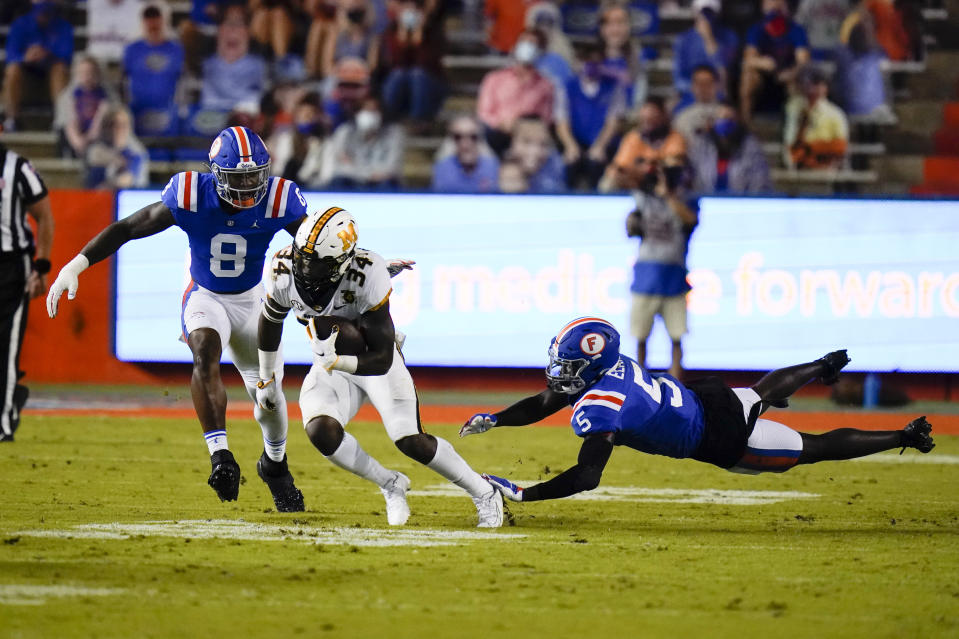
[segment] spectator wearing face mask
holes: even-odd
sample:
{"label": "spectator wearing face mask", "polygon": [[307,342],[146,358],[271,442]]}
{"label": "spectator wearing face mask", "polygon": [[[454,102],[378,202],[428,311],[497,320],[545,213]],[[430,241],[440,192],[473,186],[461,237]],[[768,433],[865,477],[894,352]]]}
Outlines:
{"label": "spectator wearing face mask", "polygon": [[566,164],[566,185],[571,188],[585,187],[588,191],[595,189],[609,160],[611,153],[609,148],[614,140],[626,111],[625,90],[617,78],[602,74],[602,52],[596,44],[584,46],[581,50],[579,73],[565,84],[563,91],[558,94],[556,113],[556,133],[563,146],[563,157]]}
{"label": "spectator wearing face mask", "polygon": [[747,34],[745,50],[743,56],[740,95],[741,118],[746,124],[750,121],[757,102],[767,110],[778,110],[784,102],[789,87],[799,70],[810,61],[810,53],[807,36],[804,29],[790,18],[785,0],[763,0],[764,17],[760,22],[752,26]]}
{"label": "spectator wearing face mask", "polygon": [[738,52],[738,38],[732,30],[724,26],[720,20],[721,4],[719,0],[695,0],[692,7],[695,14],[693,27],[681,34],[674,43],[674,66],[673,73],[674,85],[679,94],[679,108],[690,104],[694,98],[692,85],[694,73],[705,65],[715,70],[720,88],[728,86],[728,76],[735,63]]}
{"label": "spectator wearing face mask", "polygon": [[721,106],[718,99],[719,85],[719,75],[714,68],[708,65],[702,65],[693,71],[691,88],[694,102],[678,111],[673,121],[673,128],[688,142],[699,132],[708,128],[712,121],[716,119]]}
{"label": "spectator wearing face mask", "polygon": [[544,122],[535,116],[527,116],[519,119],[515,124],[510,147],[506,155],[510,159],[518,163],[522,169],[528,185],[529,193],[557,193],[565,190],[564,169],[562,159],[554,147],[548,128]]}
{"label": "spectator wearing face mask", "polygon": [[424,123],[434,116],[439,109],[445,90],[442,60],[445,33],[442,22],[442,14],[432,9],[428,10],[423,0],[404,0],[397,5],[398,10],[386,33],[384,63],[390,70],[383,85],[383,99],[386,110],[394,118],[408,116],[418,123]]}
{"label": "spectator wearing face mask", "polygon": [[840,168],[844,162],[849,138],[848,121],[840,108],[828,100],[828,83],[824,75],[815,68],[810,67],[803,70],[798,80],[802,93],[791,98],[785,108],[784,145],[785,162],[787,166],[803,169]]}
{"label": "spectator wearing face mask", "polygon": [[293,181],[305,188],[318,188],[322,183],[323,176],[324,142],[326,130],[319,95],[314,92],[302,97],[293,109],[292,116],[292,124],[277,132],[270,140],[270,145],[273,174]]}
{"label": "spectator wearing face mask", "polygon": [[542,49],[546,37],[536,29],[524,31],[518,40],[513,55],[513,63],[508,67],[490,72],[484,77],[478,92],[477,115],[486,128],[486,139],[492,149],[501,156],[509,146],[512,128],[521,116],[532,114],[549,124],[553,123],[553,110],[555,98],[554,84],[534,67]]}
{"label": "spectator wearing face mask", "polygon": [[663,166],[679,166],[685,162],[686,146],[683,137],[671,128],[668,114],[661,99],[654,97],[647,99],[639,110],[637,126],[625,135],[620,144],[616,154],[606,171],[599,185],[600,191],[627,190],[635,189],[645,173],[638,170],[639,165],[650,166],[653,162]]}
{"label": "spectator wearing face mask", "polygon": [[403,155],[405,140],[403,128],[396,123],[384,123],[381,106],[377,98],[367,98],[355,116],[336,130],[327,145],[327,152],[323,160],[327,188],[334,190],[362,189],[384,191],[397,190],[401,185]]}
{"label": "spectator wearing face mask", "polygon": [[697,132],[690,140],[688,146],[688,156],[693,175],[692,191],[701,194],[719,193],[750,194],[768,193],[771,189],[770,169],[760,141],[740,123],[736,108],[729,102],[718,106],[716,116],[707,127]]}
{"label": "spectator wearing face mask", "polygon": [[374,17],[369,0],[340,0],[335,30],[326,40],[322,67],[325,75],[330,76],[335,69],[336,62],[344,58],[360,58],[366,62],[371,73],[375,72],[379,61],[380,51],[380,37],[373,31],[373,21]]}
{"label": "spectator wearing face mask", "polygon": [[441,146],[440,157],[433,166],[432,190],[437,192],[458,193],[481,193],[496,192],[498,182],[499,162],[482,141],[480,124],[473,116],[459,116],[452,121],[449,128],[446,142]]}

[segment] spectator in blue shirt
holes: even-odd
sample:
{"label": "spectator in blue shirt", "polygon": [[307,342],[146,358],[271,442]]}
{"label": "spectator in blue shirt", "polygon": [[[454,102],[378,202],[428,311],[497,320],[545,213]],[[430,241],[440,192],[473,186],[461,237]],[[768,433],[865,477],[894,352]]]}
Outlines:
{"label": "spectator in blue shirt", "polygon": [[209,53],[212,48],[212,42],[216,34],[217,26],[226,8],[232,4],[246,4],[241,0],[192,0],[192,8],[189,16],[181,20],[178,26],[181,41],[184,47],[187,68],[194,74],[200,74],[202,58]]}
{"label": "spectator in blue shirt", "polygon": [[836,80],[838,101],[848,115],[861,116],[881,116],[888,120],[894,118],[887,101],[884,79],[881,68],[881,63],[886,57],[884,50],[879,46],[870,28],[860,20],[850,31],[847,44],[839,46],[835,51],[835,59],[837,66]]}
{"label": "spectator in blue shirt", "polygon": [[626,4],[618,1],[611,1],[602,5],[599,14],[599,41],[604,53],[603,72],[617,77],[624,88],[629,106],[638,106],[644,102],[648,91],[648,81],[640,48],[632,37],[632,27],[629,8]]}
{"label": "spectator in blue shirt", "polygon": [[536,116],[520,117],[514,125],[512,132],[511,145],[506,155],[508,159],[516,161],[520,165],[527,180],[530,193],[556,193],[565,191],[564,165],[561,157],[554,147],[546,122]]}
{"label": "spectator in blue shirt", "polygon": [[768,110],[780,110],[786,96],[788,87],[794,80],[799,69],[810,61],[810,52],[807,35],[804,29],[790,18],[786,0],[763,0],[764,18],[750,28],[746,37],[746,45],[743,57],[740,100],[741,116],[744,123],[749,124],[757,102]]}
{"label": "spectator in blue shirt", "polygon": [[618,143],[615,138],[626,113],[625,90],[616,78],[602,74],[602,52],[599,47],[586,45],[581,49],[580,70],[578,75],[566,83],[558,97],[555,111],[556,133],[563,146],[563,155],[566,166],[566,183],[569,188],[584,186],[589,190],[595,189]]}
{"label": "spectator in blue shirt", "polygon": [[267,84],[267,68],[263,59],[249,52],[250,35],[246,10],[240,6],[228,6],[217,31],[217,53],[203,62],[201,109],[228,112],[238,106],[254,104],[256,109]]}
{"label": "spectator in blue shirt", "polygon": [[133,114],[135,131],[140,135],[166,135],[175,133],[177,125],[175,99],[178,82],[184,67],[184,50],[180,44],[167,38],[162,13],[156,6],[148,5],[142,12],[143,39],[133,42],[125,48],[123,59],[123,69],[126,79],[129,98],[129,106]]}
{"label": "spectator in blue shirt", "polygon": [[436,161],[433,168],[432,190],[438,192],[463,193],[483,193],[496,192],[498,188],[499,163],[495,155],[488,149],[484,149],[479,122],[473,117],[464,115],[456,118],[450,124],[447,138],[440,150],[440,155],[451,147],[453,151]]}
{"label": "spectator in blue shirt", "polygon": [[719,17],[721,6],[720,0],[695,0],[692,7],[696,13],[694,26],[680,35],[674,43],[674,85],[679,93],[679,102],[676,111],[694,102],[691,87],[692,76],[697,67],[708,65],[717,70],[720,76],[720,86],[724,88],[728,86],[728,79],[738,53],[738,38],[732,30],[721,24]]}
{"label": "spectator in blue shirt", "polygon": [[87,175],[85,180],[87,188],[106,188],[110,189],[147,187],[149,180],[149,160],[147,151],[133,133],[131,115],[123,106],[115,106],[108,111],[104,118],[100,140],[91,145],[86,155]]}
{"label": "spectator in blue shirt", "polygon": [[73,27],[61,17],[59,3],[48,0],[34,0],[31,12],[17,19],[11,24],[6,44],[6,64],[4,74],[4,103],[7,118],[4,123],[4,129],[9,132],[15,129],[23,94],[24,72],[48,77],[51,103],[68,84],[69,66],[73,53]]}

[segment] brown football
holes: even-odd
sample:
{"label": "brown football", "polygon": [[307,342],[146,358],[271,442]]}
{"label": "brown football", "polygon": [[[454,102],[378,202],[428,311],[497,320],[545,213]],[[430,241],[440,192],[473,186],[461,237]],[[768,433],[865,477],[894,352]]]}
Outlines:
{"label": "brown football", "polygon": [[366,341],[357,323],[352,320],[338,316],[320,316],[313,319],[318,339],[324,339],[329,337],[333,325],[338,325],[339,333],[335,345],[336,352],[345,355],[358,355],[366,352]]}

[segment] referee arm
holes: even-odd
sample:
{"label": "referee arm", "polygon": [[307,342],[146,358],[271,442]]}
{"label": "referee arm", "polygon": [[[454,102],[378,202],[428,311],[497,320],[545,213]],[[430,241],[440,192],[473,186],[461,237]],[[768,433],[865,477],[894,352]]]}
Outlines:
{"label": "referee arm", "polygon": [[50,290],[47,299],[48,315],[52,318],[57,315],[60,296],[66,291],[69,299],[74,299],[77,290],[79,274],[90,265],[105,259],[116,252],[126,242],[156,234],[174,225],[175,221],[172,211],[162,202],[157,202],[141,209],[135,213],[108,226],[93,238],[81,251],[78,255],[62,268]]}
{"label": "referee arm", "polygon": [[[48,271],[54,232],[54,222],[49,197],[44,195],[41,199],[27,206],[26,209],[29,215],[34,218],[37,224],[36,250],[34,258],[36,263],[46,263]],[[27,278],[26,293],[30,299],[36,298],[46,292],[47,285],[46,280],[46,271],[42,272],[35,267]]]}

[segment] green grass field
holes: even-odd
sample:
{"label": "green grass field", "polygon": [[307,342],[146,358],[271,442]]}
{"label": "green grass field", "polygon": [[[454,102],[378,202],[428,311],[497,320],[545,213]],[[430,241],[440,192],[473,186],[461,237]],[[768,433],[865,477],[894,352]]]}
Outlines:
{"label": "green grass field", "polygon": [[[959,437],[939,436],[933,454],[886,454],[870,461],[825,463],[776,476],[736,476],[702,464],[645,456],[627,449],[617,450],[593,498],[511,505],[516,525],[493,531],[477,531],[472,501],[394,449],[379,424],[359,423],[350,428],[369,452],[413,479],[412,518],[406,528],[389,529],[378,489],[327,463],[292,423],[289,450],[291,467],[306,497],[307,513],[278,514],[254,467],[261,448],[259,429],[252,420],[231,424],[230,442],[246,478],[237,503],[221,504],[205,482],[210,469],[204,444],[194,420],[26,416],[14,444],[0,444],[0,637],[538,637],[959,637]],[[579,442],[566,428],[509,429],[458,440],[450,423],[429,428],[450,440],[477,469],[528,482],[551,476],[574,462]]]}

